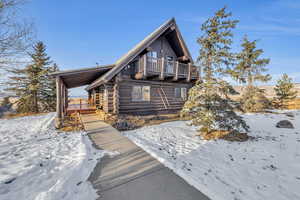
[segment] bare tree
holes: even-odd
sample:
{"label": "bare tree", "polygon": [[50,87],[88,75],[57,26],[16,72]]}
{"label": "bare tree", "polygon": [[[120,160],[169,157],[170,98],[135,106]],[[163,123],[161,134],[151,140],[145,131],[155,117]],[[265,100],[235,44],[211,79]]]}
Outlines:
{"label": "bare tree", "polygon": [[11,67],[21,62],[21,58],[25,57],[26,50],[32,45],[31,41],[33,33],[33,28],[32,23],[28,23],[25,18],[19,15],[23,4],[24,4],[24,0],[0,0],[0,69],[6,69]]}

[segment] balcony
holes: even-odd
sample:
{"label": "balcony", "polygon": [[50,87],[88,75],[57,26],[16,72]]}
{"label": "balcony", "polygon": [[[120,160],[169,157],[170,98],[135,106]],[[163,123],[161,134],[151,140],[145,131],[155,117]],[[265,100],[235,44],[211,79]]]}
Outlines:
{"label": "balcony", "polygon": [[156,58],[150,57],[145,55],[141,58],[137,74],[143,75],[138,77],[144,77],[142,78],[151,77],[158,77],[162,80],[166,78],[174,78],[172,79],[176,81],[176,80],[187,79],[188,81],[192,80],[199,79],[199,73],[196,66],[190,65],[192,64],[187,64],[181,63],[177,61],[169,61],[163,58]]}

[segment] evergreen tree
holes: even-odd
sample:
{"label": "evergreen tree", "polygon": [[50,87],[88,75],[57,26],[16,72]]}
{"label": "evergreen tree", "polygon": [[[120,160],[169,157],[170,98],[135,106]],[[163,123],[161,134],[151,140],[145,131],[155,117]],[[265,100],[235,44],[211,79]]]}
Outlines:
{"label": "evergreen tree", "polygon": [[228,69],[234,60],[234,56],[230,51],[233,37],[232,30],[238,22],[237,20],[230,20],[231,13],[227,13],[225,7],[218,11],[202,25],[201,30],[203,34],[197,41],[201,47],[198,62],[202,65],[204,76],[202,82],[197,82],[195,86],[190,89],[188,98],[182,110],[181,114],[184,116],[190,116],[192,119],[192,124],[201,126],[200,130],[204,137],[217,130],[228,131],[232,132],[247,131],[248,127],[243,119],[234,112],[237,106],[233,101],[228,98],[228,94],[233,94],[235,91],[231,85],[225,81],[220,79],[228,70]]}
{"label": "evergreen tree", "polygon": [[46,51],[46,46],[42,43],[44,42],[38,42],[34,45],[33,49],[33,53],[29,54],[32,60],[32,64],[28,66],[26,71],[30,81],[29,88],[33,101],[33,112],[39,112],[39,107],[40,107],[39,103],[40,101],[44,101],[43,96],[43,89],[44,91],[43,85],[43,81],[48,71],[47,66],[51,63],[50,61],[50,57],[47,56]]}
{"label": "evergreen tree", "polygon": [[45,73],[43,78],[42,81],[43,81],[42,84],[43,86],[41,91],[41,95],[43,107],[44,112],[45,111],[55,111],[56,109],[56,80],[51,77],[50,78],[50,74],[55,72],[59,70],[59,69],[56,63],[53,64],[53,65],[47,68],[47,72]]}
{"label": "evergreen tree", "polygon": [[240,82],[245,83],[249,86],[253,86],[254,82],[257,81],[266,82],[270,80],[271,76],[268,74],[262,74],[268,70],[266,67],[269,63],[271,59],[260,58],[264,51],[261,49],[257,49],[256,46],[257,40],[251,41],[248,40],[247,36],[245,36],[241,45],[242,47],[242,51],[236,55],[238,62],[235,67],[234,70],[231,70],[231,74],[233,78]]}
{"label": "evergreen tree", "polygon": [[271,103],[267,98],[265,95],[265,91],[264,90],[254,86],[247,86],[242,94],[241,98],[240,99],[241,107],[244,112],[260,112],[268,108],[270,108],[271,104]]}
{"label": "evergreen tree", "polygon": [[288,100],[292,100],[296,98],[297,96],[297,91],[293,90],[294,89],[294,85],[292,82],[292,78],[291,78],[286,74],[284,73],[281,78],[281,79],[278,80],[276,85],[274,89],[276,94],[276,96],[275,100],[279,101],[278,102],[278,106],[281,107],[283,106],[284,101]]}
{"label": "evergreen tree", "polygon": [[8,88],[4,89],[12,92],[18,97],[19,97],[18,101],[16,102],[17,108],[16,112],[23,113],[33,112],[33,106],[32,101],[33,103],[32,95],[30,94],[30,90],[28,90],[30,81],[27,75],[26,68],[22,69],[14,69],[6,70],[13,75],[9,77],[10,81],[8,83],[7,81]]}
{"label": "evergreen tree", "polygon": [[[9,88],[6,90],[12,91],[20,98],[17,102],[18,109],[16,110],[19,112],[34,112],[36,113],[42,110],[45,111],[47,110],[48,101],[52,100],[52,94],[55,90],[55,87],[52,82],[48,74],[53,71],[57,66],[53,67],[49,67],[50,62],[50,57],[47,56],[46,52],[46,48],[43,42],[37,42],[33,48],[33,53],[29,53],[31,60],[31,64],[27,65],[24,69],[13,69],[8,71],[14,75],[8,78],[12,81],[8,82]],[[53,90],[50,93],[49,90]],[[51,97],[49,100],[48,97]]]}
{"label": "evergreen tree", "polygon": [[262,90],[254,86],[254,82],[258,81],[263,82],[268,82],[272,77],[268,74],[264,74],[267,70],[266,65],[268,65],[271,59],[259,58],[263,53],[263,49],[257,49],[256,46],[257,40],[251,41],[245,36],[243,40],[242,47],[242,51],[237,54],[237,63],[234,69],[230,71],[231,76],[238,81],[242,83],[246,83],[247,85],[244,91],[240,100],[243,110],[247,112],[257,112],[268,108],[270,104],[264,94],[264,90]]}

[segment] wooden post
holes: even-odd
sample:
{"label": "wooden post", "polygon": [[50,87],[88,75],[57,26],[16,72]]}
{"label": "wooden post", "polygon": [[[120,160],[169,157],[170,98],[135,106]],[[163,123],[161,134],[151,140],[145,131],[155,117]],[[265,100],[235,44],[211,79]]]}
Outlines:
{"label": "wooden post", "polygon": [[66,110],[68,107],[68,89],[69,88],[65,87],[65,102]]}
{"label": "wooden post", "polygon": [[88,105],[91,105],[91,91],[88,91]]}
{"label": "wooden post", "polygon": [[94,103],[92,103],[94,107],[96,104],[95,91],[95,89],[93,89],[92,92],[92,98],[93,96],[92,101]]}
{"label": "wooden post", "polygon": [[79,111],[81,111],[82,107],[82,99],[80,97],[80,107]]}
{"label": "wooden post", "polygon": [[143,75],[145,79],[147,76],[147,54],[144,54],[143,57]]}
{"label": "wooden post", "polygon": [[62,112],[61,107],[62,109],[61,102],[61,79],[58,75],[56,78],[56,97],[57,95],[56,112],[57,112],[56,115],[56,128],[61,128],[62,126]]}
{"label": "wooden post", "polygon": [[161,60],[161,67],[160,71],[161,69],[160,79],[163,80],[164,80],[165,63],[164,58],[164,57],[162,57]]}
{"label": "wooden post", "polygon": [[65,112],[65,88],[63,83],[62,81],[61,87],[61,91],[62,95],[61,93],[61,98],[62,104],[61,102],[62,110],[62,120],[64,118]]}
{"label": "wooden post", "polygon": [[179,63],[180,62],[176,61],[175,66],[175,75],[174,80],[177,81],[178,79],[179,67]]}
{"label": "wooden post", "polygon": [[191,74],[192,64],[190,63],[188,63],[188,71],[187,78],[187,82],[190,82],[191,78]]}
{"label": "wooden post", "polygon": [[118,80],[114,85],[113,101],[113,112],[114,114],[118,114],[119,110],[119,87]]}

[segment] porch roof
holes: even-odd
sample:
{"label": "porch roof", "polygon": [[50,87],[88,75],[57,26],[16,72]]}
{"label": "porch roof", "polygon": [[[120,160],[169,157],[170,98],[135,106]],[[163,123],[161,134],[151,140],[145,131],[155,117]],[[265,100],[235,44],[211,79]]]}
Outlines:
{"label": "porch roof", "polygon": [[105,65],[89,68],[84,68],[72,70],[59,71],[51,74],[52,77],[60,77],[61,79],[64,83],[67,88],[73,88],[91,84],[94,81],[101,76],[107,72],[115,66],[114,64],[110,65]]}

